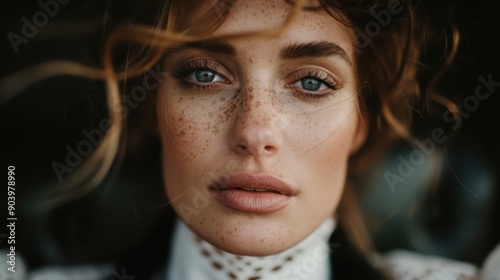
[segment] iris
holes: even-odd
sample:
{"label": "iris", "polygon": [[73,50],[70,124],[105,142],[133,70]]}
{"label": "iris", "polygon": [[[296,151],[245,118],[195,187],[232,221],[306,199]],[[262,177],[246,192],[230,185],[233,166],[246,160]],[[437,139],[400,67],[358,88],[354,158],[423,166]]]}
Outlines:
{"label": "iris", "polygon": [[213,71],[206,69],[201,69],[194,72],[195,79],[197,82],[204,83],[208,83],[213,81],[216,75]]}
{"label": "iris", "polygon": [[311,91],[315,91],[319,90],[322,84],[319,80],[311,77],[307,77],[301,80],[301,86],[306,90]]}

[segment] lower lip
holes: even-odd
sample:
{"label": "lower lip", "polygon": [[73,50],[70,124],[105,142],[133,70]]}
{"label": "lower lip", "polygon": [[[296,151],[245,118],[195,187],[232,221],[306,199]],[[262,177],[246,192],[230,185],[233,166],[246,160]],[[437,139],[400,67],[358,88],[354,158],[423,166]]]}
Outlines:
{"label": "lower lip", "polygon": [[239,189],[226,189],[224,190],[218,190],[214,191],[215,197],[220,203],[231,209],[243,212],[258,213],[270,213],[275,212],[283,208],[291,201],[292,197],[274,192],[259,192],[247,191]]}

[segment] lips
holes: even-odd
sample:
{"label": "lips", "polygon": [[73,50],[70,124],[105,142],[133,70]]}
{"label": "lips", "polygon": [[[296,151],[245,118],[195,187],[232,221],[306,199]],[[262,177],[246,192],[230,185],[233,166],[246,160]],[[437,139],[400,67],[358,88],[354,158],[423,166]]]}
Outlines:
{"label": "lips", "polygon": [[240,173],[222,177],[209,187],[216,198],[222,205],[237,211],[253,213],[270,213],[275,212],[283,208],[291,202],[296,193],[293,188],[284,182],[274,177],[267,175],[257,175],[245,173]]}

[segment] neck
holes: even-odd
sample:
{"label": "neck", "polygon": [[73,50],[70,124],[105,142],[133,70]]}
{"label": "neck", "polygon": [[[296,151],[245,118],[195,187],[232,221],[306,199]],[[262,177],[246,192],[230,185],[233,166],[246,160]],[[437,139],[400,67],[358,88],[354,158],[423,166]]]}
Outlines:
{"label": "neck", "polygon": [[201,280],[224,279],[289,279],[285,277],[294,277],[298,279],[328,279],[330,274],[328,240],[335,227],[335,222],[334,218],[328,218],[313,232],[303,240],[294,246],[280,253],[263,257],[241,256],[225,252],[198,237],[182,222],[178,223],[174,236],[173,257],[169,269],[168,279],[197,279]]}

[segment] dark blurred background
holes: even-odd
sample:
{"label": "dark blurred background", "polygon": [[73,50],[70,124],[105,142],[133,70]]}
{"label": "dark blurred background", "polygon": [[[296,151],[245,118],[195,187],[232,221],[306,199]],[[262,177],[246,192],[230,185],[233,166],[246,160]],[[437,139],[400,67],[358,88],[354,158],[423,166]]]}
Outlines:
{"label": "dark blurred background", "polygon": [[[37,204],[37,197],[59,180],[53,166],[55,162],[67,165],[68,149],[76,150],[80,142],[90,139],[82,132],[99,128],[99,121],[107,117],[103,100],[104,84],[82,78],[66,76],[46,79],[0,107],[2,134],[0,142],[2,168],[12,165],[16,167],[17,237],[17,252],[22,254],[31,268],[36,268],[44,265],[109,260],[118,257],[138,244],[168,213],[164,205],[166,201],[158,168],[150,168],[157,159],[153,154],[149,162],[126,159],[123,164],[115,167],[103,184],[86,196],[61,207],[50,209]],[[459,127],[453,128],[450,123],[435,121],[430,123],[417,118],[416,136],[423,141],[437,128],[443,128],[448,138],[444,143],[436,146],[435,151],[403,181],[393,185],[389,184],[385,175],[389,172],[397,173],[402,158],[409,159],[415,147],[403,142],[395,146],[364,179],[370,190],[363,200],[369,217],[369,223],[377,249],[384,252],[398,247],[470,262],[480,265],[486,256],[500,240],[500,224],[497,217],[500,212],[499,170],[500,162],[500,145],[498,115],[500,87],[465,117]],[[0,78],[40,62],[67,59],[97,68],[101,67],[105,12],[108,8],[106,1],[49,1],[58,4],[58,11],[46,16],[46,25],[43,16],[38,16],[38,27],[31,31],[32,38],[23,37],[24,17],[32,23],[36,14],[43,10],[37,1],[20,0],[0,4]],[[500,82],[500,22],[496,12],[496,1],[455,1],[445,2],[450,4],[462,37],[458,55],[453,66],[437,87],[437,91],[458,104],[463,104],[480,83],[479,77]],[[425,1],[429,6],[436,5],[436,9],[430,12],[430,17],[439,17],[444,1]],[[127,121],[132,124],[139,121],[145,101],[137,110],[132,110]],[[152,145],[135,152],[145,154],[158,148],[153,140]],[[12,43],[13,33],[24,38],[15,48]],[[71,174],[66,172],[61,175],[63,180]],[[1,247],[7,246],[2,234]],[[440,56],[430,51],[429,56]]]}

